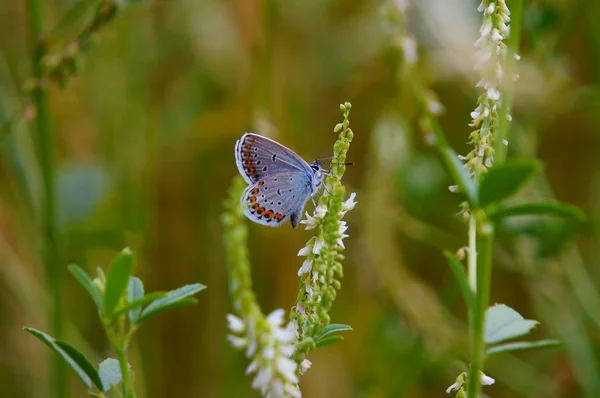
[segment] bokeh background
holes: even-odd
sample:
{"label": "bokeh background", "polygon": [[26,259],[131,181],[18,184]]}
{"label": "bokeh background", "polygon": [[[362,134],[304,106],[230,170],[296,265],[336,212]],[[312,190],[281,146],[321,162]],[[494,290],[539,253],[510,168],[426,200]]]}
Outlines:
{"label": "bokeh background", "polygon": [[[451,0],[389,1],[287,0],[146,0],[124,3],[113,20],[97,32],[91,46],[78,57],[77,69],[64,89],[51,83],[50,102],[56,184],[60,259],[55,269],[61,283],[64,337],[96,362],[111,354],[90,299],[65,268],[72,261],[91,271],[105,266],[122,247],[132,247],[138,258],[137,274],[148,290],[167,290],[198,281],[208,286],[196,306],[181,308],[157,317],[137,334],[131,351],[139,397],[256,397],[244,372],[248,361],[228,344],[225,315],[230,311],[220,217],[229,184],[237,173],[233,153],[234,142],[247,130],[270,136],[311,160],[330,156],[342,101],[352,102],[351,125],[355,133],[345,180],[349,192],[357,192],[358,206],[350,213],[344,279],[332,312],[332,321],[354,326],[344,341],[312,352],[313,367],[300,382],[305,397],[441,397],[468,359],[466,316],[460,293],[441,252],[466,245],[466,227],[457,215],[461,197],[448,191],[451,181],[419,127],[419,111],[412,87],[416,74],[445,108],[439,120],[456,152],[467,154],[470,116],[479,94],[472,56],[481,21],[475,1]],[[600,213],[600,90],[600,2],[579,0],[524,1],[518,84],[509,140],[509,157],[538,157],[546,167],[521,195],[538,198],[556,198],[582,207],[592,222],[583,227],[556,220],[537,219],[514,222],[499,230],[495,252],[491,302],[505,303],[541,323],[527,339],[559,338],[565,347],[490,357],[485,370],[497,383],[484,391],[493,397],[563,397],[598,396],[600,377],[600,307],[594,305],[600,292],[600,248],[593,221]],[[32,74],[28,1],[0,1],[0,116],[2,120],[0,167],[0,397],[49,397],[52,352],[21,329],[25,325],[50,332],[50,294],[42,262],[45,234],[41,227],[42,175],[27,114],[28,94],[22,89]],[[310,230],[251,226],[250,244],[255,288],[264,312],[291,307],[297,295],[300,260],[296,254],[310,236]],[[43,31],[48,34],[51,49],[62,49],[92,18],[95,0],[48,0]],[[81,382],[70,376],[70,396],[86,396]],[[406,32],[416,39],[416,54],[404,46]],[[417,63],[408,73],[407,56]],[[397,15],[406,6],[404,20]]]}

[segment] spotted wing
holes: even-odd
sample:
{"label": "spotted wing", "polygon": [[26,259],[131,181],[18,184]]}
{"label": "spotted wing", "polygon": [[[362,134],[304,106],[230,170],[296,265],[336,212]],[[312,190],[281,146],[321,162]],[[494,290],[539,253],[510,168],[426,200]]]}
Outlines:
{"label": "spotted wing", "polygon": [[292,227],[296,227],[301,218],[303,209],[312,192],[310,175],[300,171],[289,171],[266,177],[255,183],[248,186],[241,198],[241,203],[244,208],[245,215],[251,220],[260,224],[270,226],[277,227],[283,224],[286,220],[290,219]]}
{"label": "spotted wing", "polygon": [[246,133],[236,142],[235,149],[235,154],[236,164],[240,173],[244,178],[247,183],[251,184],[256,182],[263,178],[279,173],[296,171],[309,173],[311,169],[309,165],[302,158],[292,151],[284,146],[272,140],[262,136],[250,133]]}

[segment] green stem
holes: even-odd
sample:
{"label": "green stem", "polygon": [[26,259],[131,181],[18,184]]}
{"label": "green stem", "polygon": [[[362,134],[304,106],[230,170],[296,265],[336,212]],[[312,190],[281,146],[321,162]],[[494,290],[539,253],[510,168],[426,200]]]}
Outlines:
{"label": "green stem", "polygon": [[[471,332],[470,346],[471,356],[471,362],[468,374],[468,380],[467,393],[469,398],[477,398],[480,390],[479,372],[483,370],[485,344],[484,337],[485,313],[489,303],[490,290],[494,233],[492,224],[484,220],[479,219],[479,227],[477,230],[476,242],[479,249],[479,262],[477,272],[477,293],[475,297],[475,304],[471,312],[470,332]],[[477,216],[473,214],[471,220]]]}
{"label": "green stem", "polygon": [[469,250],[468,251],[468,273],[469,285],[473,293],[476,294],[477,292],[477,246],[476,235],[477,225],[475,217],[472,215],[469,220],[468,243]]}
{"label": "green stem", "polygon": [[[62,327],[60,273],[59,263],[58,236],[54,186],[55,178],[53,140],[47,90],[42,84],[43,70],[42,62],[46,51],[42,35],[44,19],[44,10],[45,0],[28,0],[28,5],[33,53],[32,65],[34,77],[37,81],[37,86],[33,92],[33,100],[36,111],[36,116],[33,127],[34,131],[38,164],[42,174],[43,198],[41,209],[43,241],[42,255],[47,282],[49,286],[51,298],[51,327],[53,336],[58,339],[62,339],[63,335]],[[53,371],[52,380],[54,395],[62,398],[68,396],[66,373],[66,369],[63,362],[58,356],[54,356],[52,366]]]}

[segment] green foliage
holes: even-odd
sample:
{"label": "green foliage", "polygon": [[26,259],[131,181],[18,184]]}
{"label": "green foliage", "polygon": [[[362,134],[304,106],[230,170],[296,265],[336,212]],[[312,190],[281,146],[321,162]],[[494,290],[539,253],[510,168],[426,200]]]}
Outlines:
{"label": "green foliage", "polygon": [[33,335],[49,347],[71,368],[90,390],[92,387],[92,381],[100,391],[104,391],[102,382],[96,370],[89,360],[79,351],[72,346],[65,342],[58,341],[52,337],[40,331],[33,328],[25,327],[24,330]]}
{"label": "green foliage", "polygon": [[479,190],[480,203],[482,207],[486,207],[493,203],[497,203],[509,198],[518,192],[525,184],[529,180],[541,169],[539,162],[528,160],[512,160],[501,165],[490,168],[483,178],[480,185]]}
{"label": "green foliage", "polygon": [[488,218],[495,222],[499,222],[505,218],[515,216],[533,216],[540,215],[562,217],[582,222],[586,219],[585,214],[578,207],[560,202],[552,201],[554,202],[547,201],[545,202],[531,202],[512,204],[504,204],[491,208],[487,213]]}
{"label": "green foliage", "polygon": [[447,251],[443,253],[447,260],[453,274],[456,280],[459,285],[464,300],[467,305],[467,309],[474,309],[474,297],[473,292],[470,287],[468,282],[466,273],[463,265],[454,254]]}
{"label": "green foliage", "polygon": [[127,247],[117,256],[109,268],[104,295],[104,316],[109,318],[113,317],[113,311],[122,297],[127,288],[130,279],[133,273],[135,266],[135,259],[132,252]]}
{"label": "green foliage", "polygon": [[207,288],[203,284],[195,283],[197,284],[187,285],[169,292],[163,297],[154,300],[145,308],[143,310],[139,318],[136,323],[141,324],[152,318],[160,313],[170,309],[191,304],[195,304],[197,300],[191,297],[189,297]]}
{"label": "green foliage", "polygon": [[315,339],[316,347],[319,347],[330,344],[334,342],[340,341],[344,339],[342,336],[334,334],[338,332],[350,331],[354,330],[349,325],[339,324],[330,324],[323,329],[323,333]]}
{"label": "green foliage", "polygon": [[495,345],[487,349],[486,352],[487,355],[510,352],[517,351],[521,351],[537,349],[548,348],[560,347],[563,343],[558,340],[539,340],[541,341],[527,342],[523,342],[521,341]]}
{"label": "green foliage", "polygon": [[[92,390],[92,382],[100,392],[107,391],[122,383],[122,397],[129,398],[135,396],[129,377],[132,372],[127,359],[127,351],[130,340],[138,327],[149,319],[166,310],[197,302],[191,296],[206,288],[198,283],[181,287],[166,293],[160,292],[145,294],[142,280],[132,276],[135,265],[135,259],[130,249],[124,249],[112,260],[107,276],[99,269],[97,278],[93,281],[84,270],[76,265],[71,265],[67,268],[89,294],[96,306],[109,341],[117,353],[118,359],[107,359],[101,363],[98,370],[92,364],[81,352],[66,342],[59,341],[40,331],[26,327],[25,330],[39,339],[47,345],[62,358],[87,386],[89,395],[98,396]],[[128,319],[129,326],[125,327]]]}
{"label": "green foliage", "polygon": [[527,334],[536,326],[540,323],[534,320],[526,320],[517,312],[511,308],[503,304],[497,304],[487,309],[484,333],[485,342],[489,344],[497,343]]}

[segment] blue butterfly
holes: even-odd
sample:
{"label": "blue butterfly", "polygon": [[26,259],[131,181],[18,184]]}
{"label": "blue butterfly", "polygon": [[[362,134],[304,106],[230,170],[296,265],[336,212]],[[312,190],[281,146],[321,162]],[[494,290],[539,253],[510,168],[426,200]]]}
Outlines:
{"label": "blue butterfly", "polygon": [[324,175],[321,163],[317,160],[309,164],[293,151],[278,143],[265,137],[247,132],[236,142],[235,149],[236,164],[240,173],[249,185],[242,195],[241,200],[245,215],[251,220],[262,225],[277,227],[289,219],[293,228],[298,225],[304,207],[307,200],[315,195],[323,184]]}

